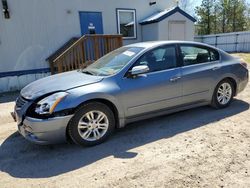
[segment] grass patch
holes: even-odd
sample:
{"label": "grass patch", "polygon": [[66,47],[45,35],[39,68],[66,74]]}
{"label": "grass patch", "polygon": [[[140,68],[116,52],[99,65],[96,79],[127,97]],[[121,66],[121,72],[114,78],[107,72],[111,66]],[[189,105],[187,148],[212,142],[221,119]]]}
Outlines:
{"label": "grass patch", "polygon": [[239,57],[246,61],[246,62],[250,64],[250,53],[232,53],[231,55]]}

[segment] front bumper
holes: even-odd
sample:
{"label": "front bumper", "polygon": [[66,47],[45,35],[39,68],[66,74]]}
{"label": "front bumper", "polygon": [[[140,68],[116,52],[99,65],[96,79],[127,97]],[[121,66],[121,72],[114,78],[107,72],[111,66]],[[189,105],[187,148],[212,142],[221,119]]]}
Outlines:
{"label": "front bumper", "polygon": [[45,145],[50,144],[54,144],[59,143],[66,142],[66,128],[69,122],[73,115],[69,115],[67,116],[50,118],[48,119],[38,119],[29,117],[25,117],[25,118],[22,123],[18,123],[18,130],[21,135],[28,140],[34,143],[39,144]]}

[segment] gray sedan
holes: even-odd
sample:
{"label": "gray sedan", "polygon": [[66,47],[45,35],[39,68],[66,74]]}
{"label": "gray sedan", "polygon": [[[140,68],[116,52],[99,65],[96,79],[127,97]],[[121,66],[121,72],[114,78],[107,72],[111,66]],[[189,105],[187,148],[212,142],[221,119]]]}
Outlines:
{"label": "gray sedan", "polygon": [[106,55],[98,60],[87,68],[55,75],[35,81],[22,89],[15,106],[15,116],[18,123],[18,131],[29,141],[40,144],[50,144],[70,140],[78,144],[87,146],[99,144],[105,140],[113,133],[115,129],[123,127],[128,123],[140,120],[170,113],[204,105],[211,105],[216,108],[226,108],[235,96],[245,88],[248,82],[248,72],[246,64],[239,59],[234,58],[225,52],[204,44],[192,42],[168,41],[159,41],[134,44],[122,47]]}

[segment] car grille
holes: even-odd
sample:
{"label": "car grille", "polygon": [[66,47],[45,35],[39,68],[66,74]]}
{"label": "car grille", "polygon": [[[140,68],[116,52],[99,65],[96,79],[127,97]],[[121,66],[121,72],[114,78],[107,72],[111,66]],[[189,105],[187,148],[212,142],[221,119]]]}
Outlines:
{"label": "car grille", "polygon": [[16,101],[16,106],[19,110],[20,109],[29,101],[21,96],[19,96]]}

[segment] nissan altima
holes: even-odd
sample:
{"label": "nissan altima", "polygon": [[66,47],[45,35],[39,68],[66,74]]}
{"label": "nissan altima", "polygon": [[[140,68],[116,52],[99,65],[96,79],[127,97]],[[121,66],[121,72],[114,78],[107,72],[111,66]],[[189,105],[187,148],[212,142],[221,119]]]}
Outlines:
{"label": "nissan altima", "polygon": [[248,82],[248,71],[246,63],[233,57],[227,53],[211,46],[194,42],[170,41],[159,41],[155,42],[147,42],[134,44],[122,47],[104,56],[86,68],[51,76],[35,81],[22,89],[16,101],[14,116],[17,122],[20,134],[29,141],[39,144],[51,144],[70,140],[77,144],[88,146],[95,145],[103,142],[113,133],[116,128],[120,128],[131,122],[175,112],[204,105],[210,105],[217,109],[227,107],[235,96],[245,88]]}

